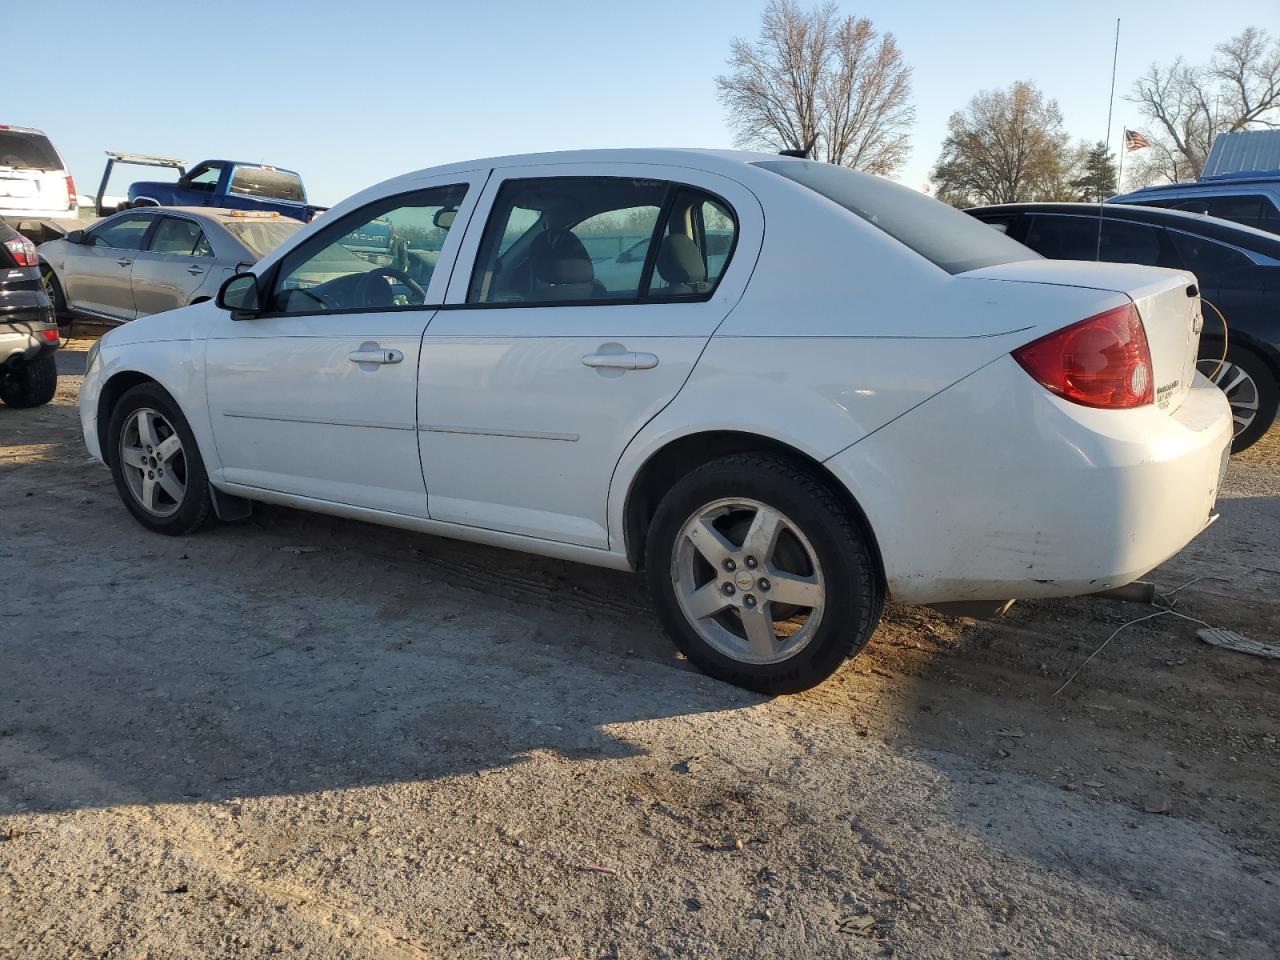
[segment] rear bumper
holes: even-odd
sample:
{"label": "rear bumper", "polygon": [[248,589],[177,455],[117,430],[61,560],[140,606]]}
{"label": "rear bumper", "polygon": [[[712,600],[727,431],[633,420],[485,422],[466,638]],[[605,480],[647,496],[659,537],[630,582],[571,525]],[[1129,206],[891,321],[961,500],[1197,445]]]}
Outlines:
{"label": "rear bumper", "polygon": [[865,510],[881,551],[890,595],[903,602],[915,603],[1069,596],[1097,592],[1134,581],[1179,551],[1208,524],[1230,451],[1231,416],[1223,394],[1199,375],[1179,409],[1171,415],[1153,407],[1127,411],[1105,411],[1078,406],[1047,393],[1006,355],[826,462],[849,488]]}
{"label": "rear bumper", "polygon": [[[56,323],[48,322],[13,322],[11,318],[0,315],[0,365],[23,364],[28,363],[44,355],[54,352],[60,344],[57,334],[58,329]],[[49,332],[54,335],[53,340],[48,337]]]}

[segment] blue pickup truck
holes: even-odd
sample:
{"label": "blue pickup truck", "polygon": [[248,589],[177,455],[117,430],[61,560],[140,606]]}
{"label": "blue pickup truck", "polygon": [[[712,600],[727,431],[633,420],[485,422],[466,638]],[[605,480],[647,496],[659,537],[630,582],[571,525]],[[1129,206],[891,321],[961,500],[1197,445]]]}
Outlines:
{"label": "blue pickup truck", "polygon": [[326,208],[309,205],[301,177],[295,172],[271,165],[224,160],[204,160],[188,170],[184,161],[168,158],[110,152],[99,191],[99,215],[103,215],[102,198],[115,163],[164,167],[178,171],[177,181],[139,181],[130,184],[126,201],[116,208],[151,206],[208,206],[229,209],[272,211],[307,223]]}

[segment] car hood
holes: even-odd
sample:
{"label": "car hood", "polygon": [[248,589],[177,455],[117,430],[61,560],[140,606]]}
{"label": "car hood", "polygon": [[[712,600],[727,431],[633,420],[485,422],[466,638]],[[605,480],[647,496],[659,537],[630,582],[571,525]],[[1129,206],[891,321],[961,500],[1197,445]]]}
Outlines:
{"label": "car hood", "polygon": [[140,343],[189,340],[202,338],[210,318],[218,308],[211,302],[208,301],[138,318],[111,330],[102,339],[103,346],[112,348]]}

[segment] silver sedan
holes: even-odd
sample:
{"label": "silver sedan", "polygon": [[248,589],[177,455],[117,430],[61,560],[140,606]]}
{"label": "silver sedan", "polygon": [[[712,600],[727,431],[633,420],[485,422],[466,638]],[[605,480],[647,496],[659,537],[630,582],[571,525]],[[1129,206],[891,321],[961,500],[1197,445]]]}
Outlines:
{"label": "silver sedan", "polygon": [[303,226],[290,218],[258,212],[207,208],[153,207],[124,211],[38,246],[42,272],[62,324],[76,318],[109,323],[118,323],[213,298],[222,282],[239,268],[248,267]]}

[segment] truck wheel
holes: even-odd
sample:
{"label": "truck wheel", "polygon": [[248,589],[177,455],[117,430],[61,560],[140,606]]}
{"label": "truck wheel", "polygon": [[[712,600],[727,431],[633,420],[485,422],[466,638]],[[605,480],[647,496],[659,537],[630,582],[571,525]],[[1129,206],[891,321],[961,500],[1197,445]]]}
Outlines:
{"label": "truck wheel", "polygon": [[885,593],[865,533],[827,483],[810,469],[771,455],[745,454],[718,459],[692,471],[673,486],[658,507],[648,534],[645,556],[646,577],[662,623],[683,653],[704,672],[739,686],[769,694],[798,692],[821,682],[866,645],[879,621]]}
{"label": "truck wheel", "polygon": [[16,408],[28,408],[43,405],[49,402],[55,394],[57,385],[57,370],[53,355],[46,355],[13,369],[0,368],[0,398],[6,405]]}
{"label": "truck wheel", "polygon": [[119,494],[128,509],[143,526],[155,532],[176,536],[189,534],[209,524],[214,516],[207,474],[194,437],[186,420],[176,403],[164,390],[152,383],[144,383],[129,389],[115,406],[107,432],[106,456]]}

